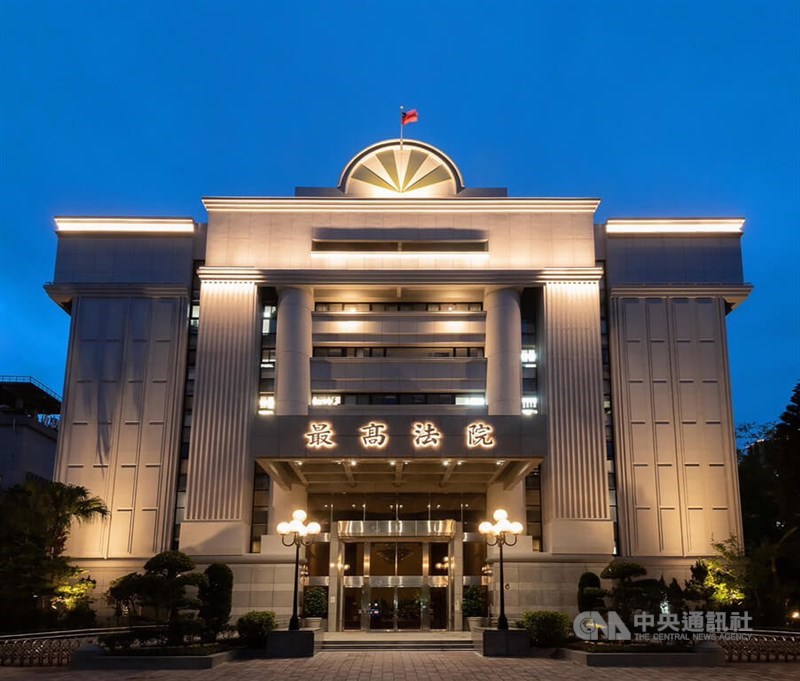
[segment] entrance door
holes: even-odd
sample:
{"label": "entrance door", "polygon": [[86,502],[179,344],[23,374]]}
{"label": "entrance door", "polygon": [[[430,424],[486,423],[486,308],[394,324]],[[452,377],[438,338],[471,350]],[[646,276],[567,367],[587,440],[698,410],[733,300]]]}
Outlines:
{"label": "entrance door", "polygon": [[449,568],[446,564],[447,544],[416,541],[368,541],[360,543],[347,543],[345,547],[346,569],[343,579],[342,629],[382,630],[386,631],[432,629],[447,629],[449,606]]}
{"label": "entrance door", "polygon": [[343,602],[342,628],[345,630],[360,630],[362,627],[362,588],[358,587],[354,588],[343,588],[344,595]]}
{"label": "entrance door", "polygon": [[422,594],[423,588],[410,587],[397,587],[397,617],[396,628],[399,630],[414,629],[419,630],[422,626],[422,617],[423,601]]}

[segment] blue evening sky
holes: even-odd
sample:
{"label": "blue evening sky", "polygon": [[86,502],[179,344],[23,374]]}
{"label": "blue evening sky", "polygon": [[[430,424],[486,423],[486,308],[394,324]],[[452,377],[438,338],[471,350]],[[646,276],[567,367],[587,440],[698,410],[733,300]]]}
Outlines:
{"label": "blue evening sky", "polygon": [[743,244],[746,280],[756,285],[753,295],[727,319],[736,422],[776,420],[800,377],[800,238],[800,3],[796,2],[123,2],[20,2],[1,0],[0,21],[0,374],[30,374],[61,393],[70,320],[41,289],[52,277],[55,255],[54,215],[155,215],[205,217],[202,195],[291,195],[296,185],[333,186],[353,153],[378,140],[396,136],[399,104],[419,109],[421,119],[407,133],[442,148],[460,167],[468,186],[508,186],[511,196],[601,196],[598,219],[629,216],[741,216],[747,219]]}

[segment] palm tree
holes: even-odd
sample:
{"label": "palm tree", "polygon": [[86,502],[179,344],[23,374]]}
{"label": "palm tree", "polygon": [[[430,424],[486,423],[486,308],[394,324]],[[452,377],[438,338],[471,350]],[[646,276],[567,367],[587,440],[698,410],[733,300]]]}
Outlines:
{"label": "palm tree", "polygon": [[0,628],[13,627],[13,622],[34,624],[34,613],[30,608],[38,609],[40,613],[49,611],[49,600],[56,589],[81,572],[78,568],[71,566],[63,554],[73,519],[82,522],[108,516],[109,512],[103,501],[83,487],[56,482],[27,482],[0,492],[0,568],[0,612],[10,613],[10,621]]}
{"label": "palm tree", "polygon": [[38,507],[43,510],[44,532],[50,558],[55,559],[63,555],[73,519],[81,523],[109,516],[109,512],[103,500],[97,496],[92,496],[85,487],[57,482],[52,482],[45,485],[26,483],[32,486],[34,499],[39,502]]}

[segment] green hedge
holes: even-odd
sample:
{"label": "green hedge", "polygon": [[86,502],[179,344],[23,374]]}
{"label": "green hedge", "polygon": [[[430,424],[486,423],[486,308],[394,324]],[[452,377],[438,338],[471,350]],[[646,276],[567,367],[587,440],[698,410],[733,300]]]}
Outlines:
{"label": "green hedge", "polygon": [[271,611],[251,611],[239,618],[237,622],[237,630],[241,639],[248,648],[262,648],[266,646],[267,635],[276,628],[275,612]]}
{"label": "green hedge", "polygon": [[564,643],[568,635],[570,626],[570,620],[567,614],[559,611],[527,611],[523,613],[522,620],[523,627],[527,630],[533,647],[559,647]]}

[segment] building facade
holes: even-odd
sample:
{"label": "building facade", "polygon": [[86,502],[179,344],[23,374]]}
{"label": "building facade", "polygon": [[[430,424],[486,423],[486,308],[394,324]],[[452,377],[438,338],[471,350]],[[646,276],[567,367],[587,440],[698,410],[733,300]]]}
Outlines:
{"label": "building facade", "polygon": [[504,189],[466,188],[459,169],[445,153],[423,142],[390,140],[370,146],[351,159],[334,188],[300,188],[288,198],[206,198],[207,224],[187,219],[57,218],[57,272],[47,291],[72,317],[57,471],[57,479],[86,486],[107,501],[111,517],[73,530],[69,552],[104,587],[115,577],[138,568],[153,554],[173,547],[194,556],[199,565],[222,560],[235,570],[234,613],[271,608],[282,618],[291,612],[294,551],[283,547],[275,526],[302,507],[324,532],[307,552],[305,583],[328,590],[328,629],[460,629],[463,588],[481,584],[496,596],[495,551],[486,547],[476,527],[500,506],[527,529],[506,555],[506,606],[511,618],[530,608],[576,611],[575,590],[581,572],[601,570],[616,554],[643,562],[651,576],[683,577],[697,557],[709,554],[712,541],[742,535],[724,316],[750,292],[741,275],[741,219],[617,219],[595,224],[598,199],[509,198]]}
{"label": "building facade", "polygon": [[53,480],[61,402],[58,395],[31,376],[18,376],[2,375],[0,379],[0,490],[30,481],[49,481]]}

